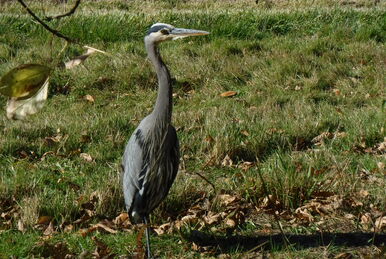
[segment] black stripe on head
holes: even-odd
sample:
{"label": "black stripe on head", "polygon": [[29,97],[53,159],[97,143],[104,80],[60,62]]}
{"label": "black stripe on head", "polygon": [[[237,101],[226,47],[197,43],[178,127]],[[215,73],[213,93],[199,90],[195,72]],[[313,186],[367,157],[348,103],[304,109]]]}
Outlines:
{"label": "black stripe on head", "polygon": [[157,32],[164,28],[171,30],[174,28],[169,26],[168,26],[164,24],[159,24],[161,25],[155,25],[150,28],[147,33],[147,35],[151,35],[149,34]]}

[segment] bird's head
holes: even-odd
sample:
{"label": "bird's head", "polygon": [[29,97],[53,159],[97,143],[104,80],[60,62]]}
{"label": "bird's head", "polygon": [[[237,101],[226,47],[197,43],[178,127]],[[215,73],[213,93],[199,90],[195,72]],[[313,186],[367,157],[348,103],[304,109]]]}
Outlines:
{"label": "bird's head", "polygon": [[209,32],[198,30],[191,29],[177,28],[171,25],[163,23],[154,23],[150,28],[145,38],[145,41],[151,41],[157,43],[164,42],[162,41],[174,40],[191,36],[196,36],[205,35],[209,34]]}

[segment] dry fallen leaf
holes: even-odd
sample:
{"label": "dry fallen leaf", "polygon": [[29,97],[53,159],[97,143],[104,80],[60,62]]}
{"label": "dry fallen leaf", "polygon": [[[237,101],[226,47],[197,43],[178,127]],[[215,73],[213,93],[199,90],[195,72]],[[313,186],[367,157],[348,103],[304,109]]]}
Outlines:
{"label": "dry fallen leaf", "polygon": [[243,135],[248,137],[249,135],[250,137],[250,133],[248,131],[244,130],[243,129],[240,133]]}
{"label": "dry fallen leaf", "polygon": [[225,222],[225,223],[227,226],[232,228],[236,226],[237,225],[235,220],[230,218],[227,218]]}
{"label": "dry fallen leaf", "polygon": [[181,218],[181,222],[187,222],[185,223],[189,222],[192,222],[197,220],[197,218],[198,220],[197,215],[187,215]]}
{"label": "dry fallen leaf", "polygon": [[362,198],[366,198],[369,194],[370,193],[366,190],[363,190],[363,189],[359,191],[359,196]]}
{"label": "dry fallen leaf", "polygon": [[45,141],[47,145],[51,146],[55,144],[60,142],[63,137],[61,134],[56,135],[51,137],[45,137],[44,140]]}
{"label": "dry fallen leaf", "polygon": [[88,94],[83,97],[83,98],[87,101],[91,103],[94,103],[95,101],[94,97]]}
{"label": "dry fallen leaf", "polygon": [[71,224],[69,225],[67,225],[65,226],[63,231],[66,232],[71,232],[74,228],[75,227]]}
{"label": "dry fallen leaf", "polygon": [[377,151],[384,152],[386,151],[386,137],[385,137],[383,142],[379,143],[377,149],[379,150]]}
{"label": "dry fallen leaf", "polygon": [[224,92],[219,95],[222,97],[231,97],[237,95],[237,92],[235,91],[226,91],[228,92]]}
{"label": "dry fallen leaf", "polygon": [[244,171],[248,171],[250,168],[254,166],[255,165],[251,162],[245,161],[238,165],[238,168],[240,168]]}
{"label": "dry fallen leaf", "polygon": [[90,155],[86,153],[80,153],[80,157],[87,162],[92,162],[93,160],[91,156],[92,155]]}
{"label": "dry fallen leaf", "polygon": [[192,250],[195,251],[199,251],[199,246],[195,243],[193,241],[192,246]]}
{"label": "dry fallen leaf", "polygon": [[307,221],[308,222],[312,222],[314,221],[314,217],[310,214],[306,208],[302,209],[303,208],[297,208],[295,211],[295,215],[298,219]]}
{"label": "dry fallen leaf", "polygon": [[356,207],[361,207],[363,206],[363,202],[357,200],[357,199],[353,197],[348,201],[352,203],[350,205],[355,208]]}
{"label": "dry fallen leaf", "polygon": [[74,221],[72,223],[76,225],[76,224],[80,224],[84,223],[90,219],[92,217],[89,215],[90,214],[86,212],[86,214],[83,214],[81,217]]}
{"label": "dry fallen leaf", "polygon": [[187,215],[181,218],[181,220],[179,220],[175,221],[175,228],[179,230],[184,224],[193,223],[197,223],[197,222],[199,219],[196,213],[193,213],[193,215]]}
{"label": "dry fallen leaf", "polygon": [[232,196],[228,194],[220,194],[219,196],[218,194],[218,199],[220,203],[221,204],[227,206],[232,203],[236,201],[237,197],[236,196]]}
{"label": "dry fallen leaf", "polygon": [[21,220],[19,220],[17,226],[17,228],[19,231],[24,233],[26,230],[24,224]]}
{"label": "dry fallen leaf", "polygon": [[86,237],[89,233],[94,232],[97,228],[98,227],[95,227],[91,228],[87,228],[81,229],[77,232],[83,237]]}
{"label": "dry fallen leaf", "polygon": [[46,224],[50,223],[53,217],[49,216],[42,216],[38,218],[37,224],[42,225],[42,224]]}
{"label": "dry fallen leaf", "polygon": [[93,225],[86,229],[80,229],[79,232],[83,237],[88,236],[86,235],[97,230],[102,230],[107,232],[111,234],[115,234],[119,232],[111,227],[114,227],[112,222],[105,220]]}
{"label": "dry fallen leaf", "polygon": [[113,221],[114,224],[117,225],[122,225],[123,223],[123,222],[127,221],[129,217],[128,218],[128,213],[122,213],[116,217]]}
{"label": "dry fallen leaf", "polygon": [[222,163],[223,166],[232,166],[233,164],[233,162],[229,156],[230,155],[226,155],[223,160]]}
{"label": "dry fallen leaf", "polygon": [[212,136],[208,135],[205,139],[206,142],[211,143],[215,142],[215,141]]}
{"label": "dry fallen leaf", "polygon": [[276,133],[281,134],[285,132],[285,130],[276,128],[271,128],[265,131],[268,132],[266,133],[272,134]]}
{"label": "dry fallen leaf", "polygon": [[55,232],[54,228],[53,221],[51,221],[48,226],[43,233],[44,236],[52,236]]}
{"label": "dry fallen leaf", "polygon": [[376,219],[375,224],[375,231],[380,231],[384,228],[386,228],[386,216],[382,216],[384,217],[380,217]]}
{"label": "dry fallen leaf", "polygon": [[154,228],[154,230],[158,235],[162,235],[166,233],[170,233],[172,229],[172,224],[170,223],[167,223],[163,224],[156,228]]}
{"label": "dry fallen leaf", "polygon": [[[314,220],[312,213],[317,213],[322,216],[324,216],[328,214],[332,214],[337,209],[342,206],[343,200],[340,196],[336,195],[332,195],[328,193],[320,193],[321,196],[311,200],[309,202],[295,210],[296,216],[300,219],[302,219],[311,222]],[[352,203],[352,200],[348,201]]]}
{"label": "dry fallen leaf", "polygon": [[336,88],[331,91],[333,91],[335,95],[340,95],[341,93],[342,92],[338,89]]}
{"label": "dry fallen leaf", "polygon": [[329,139],[333,137],[333,133],[327,132],[322,132],[321,134],[315,137],[311,140],[311,142],[316,144],[316,145],[320,144],[318,145],[322,144],[325,139]]}
{"label": "dry fallen leaf", "polygon": [[115,234],[119,231],[113,229],[102,223],[98,223],[95,225],[98,229],[102,229],[109,233],[114,234]]}
{"label": "dry fallen leaf", "polygon": [[112,254],[109,253],[111,253],[111,249],[103,242],[99,239],[97,237],[93,236],[91,239],[93,240],[96,246],[96,248],[93,254],[95,257],[96,258],[114,258]]}
{"label": "dry fallen leaf", "polygon": [[66,69],[71,69],[80,64],[85,60],[91,55],[96,52],[97,52],[101,53],[106,54],[106,52],[87,46],[83,46],[88,50],[82,55],[78,56],[63,64]]}
{"label": "dry fallen leaf", "polygon": [[381,162],[378,162],[377,165],[380,170],[384,170],[385,168],[385,163]]}
{"label": "dry fallen leaf", "polygon": [[367,230],[370,229],[371,226],[373,222],[371,216],[371,214],[370,213],[366,213],[361,216],[361,222],[363,229]]}
{"label": "dry fallen leaf", "polygon": [[207,216],[204,217],[204,220],[207,225],[211,225],[215,223],[219,222],[220,218],[221,220],[221,215],[220,213],[216,214],[214,212],[210,211]]}

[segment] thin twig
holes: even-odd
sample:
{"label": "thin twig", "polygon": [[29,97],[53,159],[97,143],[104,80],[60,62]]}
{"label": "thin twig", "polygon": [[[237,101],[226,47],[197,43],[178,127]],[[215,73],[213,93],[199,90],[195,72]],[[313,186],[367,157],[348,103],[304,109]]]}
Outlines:
{"label": "thin twig", "polygon": [[[277,213],[276,215],[276,211],[274,211],[274,217],[279,227],[279,229],[281,233],[283,240],[287,248],[288,246],[289,248],[290,243],[288,239],[285,234],[279,219]],[[265,194],[268,200],[271,204],[274,204],[272,200],[271,199],[268,194],[268,190],[266,186],[265,182],[261,174],[261,173],[260,169],[257,169]]]}
{"label": "thin twig", "polygon": [[242,254],[246,256],[247,255],[266,245],[268,242],[269,241],[266,241],[262,243],[249,250]]}
{"label": "thin twig", "polygon": [[216,194],[216,189],[214,184],[211,182],[205,177],[201,174],[197,172],[193,172],[202,178],[204,180],[210,185],[211,185],[211,186],[213,189]]}
{"label": "thin twig", "polygon": [[51,28],[38,17],[23,1],[24,0],[17,0],[26,10],[30,15],[46,29],[56,36],[65,40],[68,42],[73,43],[77,43],[77,41],[68,37],[64,35],[60,32]]}
{"label": "thin twig", "polygon": [[68,42],[66,40],[65,44],[61,50],[58,55],[58,57],[63,53],[68,46]]}
{"label": "thin twig", "polygon": [[378,229],[381,230],[383,216],[384,217],[386,214],[385,212],[383,212],[380,217],[379,219],[380,219],[378,228],[377,230],[377,225],[375,224],[376,222],[373,223],[374,227],[374,230],[372,239],[372,243],[374,246],[376,233]]}
{"label": "thin twig", "polygon": [[54,19],[60,19],[64,17],[69,16],[75,13],[75,12],[79,5],[81,1],[82,0],[77,0],[74,5],[70,11],[64,14],[59,15],[55,16],[49,16],[45,17],[46,22],[47,21],[50,21]]}

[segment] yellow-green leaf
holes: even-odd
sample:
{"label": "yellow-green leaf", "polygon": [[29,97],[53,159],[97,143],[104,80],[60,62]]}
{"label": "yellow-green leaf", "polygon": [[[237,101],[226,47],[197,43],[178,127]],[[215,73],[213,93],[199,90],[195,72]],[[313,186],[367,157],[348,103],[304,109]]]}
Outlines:
{"label": "yellow-green leaf", "polygon": [[36,113],[43,108],[45,102],[47,98],[48,94],[49,78],[47,78],[45,82],[41,88],[40,88],[36,94],[28,98],[23,97],[19,98],[11,97],[7,102],[6,108],[7,116],[10,119],[19,120],[23,120],[28,116]]}
{"label": "yellow-green leaf", "polygon": [[4,95],[9,97],[20,98],[28,98],[36,94],[46,81],[50,73],[50,68],[46,66],[37,64],[23,64],[13,69],[3,76],[0,80],[0,93]]}

